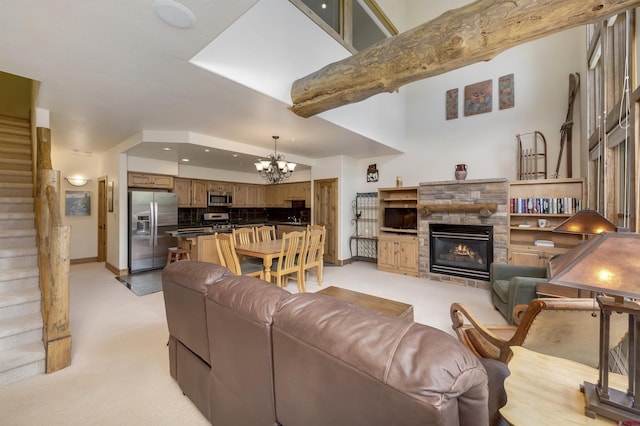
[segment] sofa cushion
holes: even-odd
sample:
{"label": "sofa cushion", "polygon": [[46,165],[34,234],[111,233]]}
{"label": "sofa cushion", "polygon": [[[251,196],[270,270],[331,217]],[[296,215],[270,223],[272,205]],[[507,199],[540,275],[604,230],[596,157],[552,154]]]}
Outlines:
{"label": "sofa cushion", "polygon": [[274,314],[278,303],[290,296],[289,292],[274,285],[253,277],[242,276],[224,277],[211,288],[206,300],[207,322],[211,360],[211,403],[212,423],[218,425],[250,426],[259,425],[271,426],[276,423],[273,381],[273,370],[271,328]]}
{"label": "sofa cushion", "polygon": [[233,275],[226,268],[212,263],[192,261],[181,261],[172,263],[163,269],[162,276],[163,293],[169,333],[207,363],[210,363],[205,311],[205,298],[211,285],[217,282],[222,278]]}
{"label": "sofa cushion", "polygon": [[278,420],[283,424],[303,424],[307,425],[348,424],[386,425],[390,424],[415,425],[488,424],[487,387],[487,374],[477,358],[449,334],[428,326],[412,323],[327,296],[307,293],[293,295],[282,303],[274,317],[273,333],[274,355],[274,374]]}

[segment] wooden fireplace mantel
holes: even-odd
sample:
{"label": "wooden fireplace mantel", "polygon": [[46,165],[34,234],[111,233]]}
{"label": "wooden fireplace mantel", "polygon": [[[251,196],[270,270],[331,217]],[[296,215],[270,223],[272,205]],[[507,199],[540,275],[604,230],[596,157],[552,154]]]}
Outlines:
{"label": "wooden fireplace mantel", "polygon": [[490,217],[497,209],[497,204],[493,203],[467,204],[459,203],[453,203],[449,204],[419,204],[417,208],[423,218],[434,213],[447,212],[477,212],[482,217]]}

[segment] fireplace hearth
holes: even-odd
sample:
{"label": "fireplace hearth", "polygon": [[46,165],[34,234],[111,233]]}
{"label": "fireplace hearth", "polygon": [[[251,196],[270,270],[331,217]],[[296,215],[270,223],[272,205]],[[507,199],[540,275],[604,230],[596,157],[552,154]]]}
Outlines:
{"label": "fireplace hearth", "polygon": [[430,272],[482,280],[489,280],[489,266],[493,259],[493,226],[475,225],[429,224],[430,250]]}

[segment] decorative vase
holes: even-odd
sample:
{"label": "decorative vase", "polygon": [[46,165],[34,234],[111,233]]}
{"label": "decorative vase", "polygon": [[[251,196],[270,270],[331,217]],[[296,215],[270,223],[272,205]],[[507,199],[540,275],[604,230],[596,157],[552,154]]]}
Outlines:
{"label": "decorative vase", "polygon": [[402,182],[402,178],[401,176],[397,176],[396,179],[396,187],[402,187],[403,183]]}
{"label": "decorative vase", "polygon": [[458,180],[462,180],[466,179],[467,173],[467,165],[465,164],[457,164],[455,170],[455,179]]}

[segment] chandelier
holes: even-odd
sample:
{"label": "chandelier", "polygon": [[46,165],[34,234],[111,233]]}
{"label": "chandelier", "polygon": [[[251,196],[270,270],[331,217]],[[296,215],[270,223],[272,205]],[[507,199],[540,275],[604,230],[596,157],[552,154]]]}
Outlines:
{"label": "chandelier", "polygon": [[288,162],[284,159],[284,156],[277,154],[277,141],[280,136],[271,136],[274,140],[274,154],[269,154],[268,159],[266,160],[260,160],[254,164],[259,174],[270,184],[279,184],[291,176],[296,166],[296,163]]}

